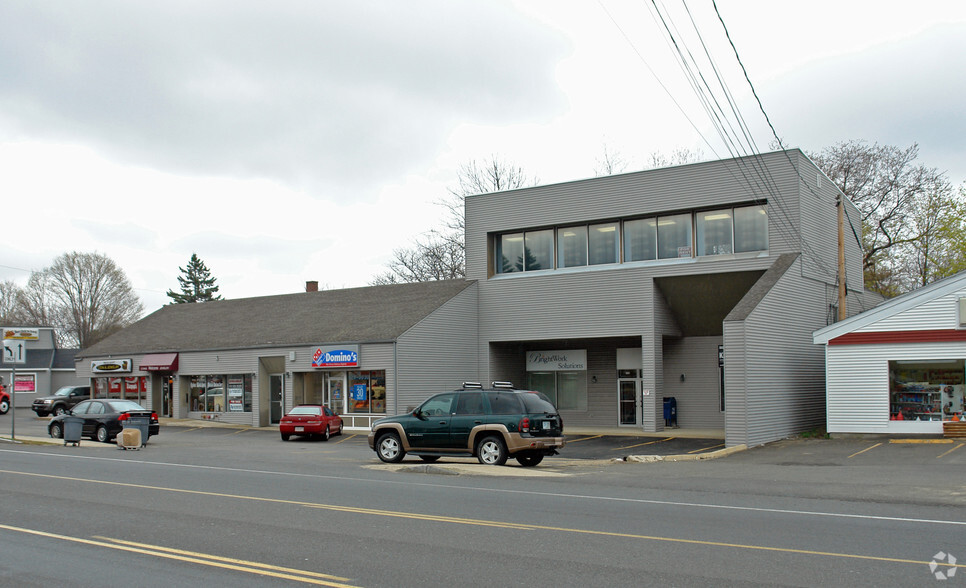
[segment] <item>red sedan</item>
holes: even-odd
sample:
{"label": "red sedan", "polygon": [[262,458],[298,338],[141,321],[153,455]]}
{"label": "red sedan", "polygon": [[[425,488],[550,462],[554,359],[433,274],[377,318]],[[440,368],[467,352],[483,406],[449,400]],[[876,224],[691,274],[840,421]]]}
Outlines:
{"label": "red sedan", "polygon": [[281,440],[288,441],[292,435],[303,436],[320,436],[327,441],[331,435],[341,434],[343,427],[343,422],[340,416],[335,414],[326,405],[298,405],[282,418],[279,425]]}

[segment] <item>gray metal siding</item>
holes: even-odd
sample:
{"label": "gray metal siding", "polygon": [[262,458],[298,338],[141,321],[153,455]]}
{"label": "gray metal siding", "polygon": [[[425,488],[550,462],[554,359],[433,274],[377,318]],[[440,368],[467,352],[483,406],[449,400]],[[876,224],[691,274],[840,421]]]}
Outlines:
{"label": "gray metal siding", "polygon": [[[723,429],[725,425],[724,414],[720,411],[719,388],[718,345],[722,343],[722,337],[688,337],[679,339],[664,339],[664,382],[663,397],[675,397],[678,409],[678,425],[683,428],[702,428]],[[686,379],[681,380],[682,373]]]}
{"label": "gray metal siding", "polygon": [[[799,190],[797,173],[790,162],[801,156],[798,152],[772,153],[756,158],[718,161],[618,175],[499,193],[471,196],[466,199],[466,233],[467,277],[484,281],[488,275],[488,234],[569,223],[617,219],[637,215],[661,214],[730,205],[760,199],[769,200],[769,242],[771,256],[800,250],[800,243],[794,230],[787,230],[788,225],[797,226]],[[766,188],[766,184],[778,186],[778,194]]]}
{"label": "gray metal siding", "polygon": [[397,342],[397,362],[399,373],[399,385],[398,398],[387,398],[390,411],[404,412],[409,408],[419,404],[432,394],[456,388],[464,381],[479,380],[479,346],[477,307],[478,303],[478,289],[475,285],[463,291],[402,335]]}
{"label": "gray metal siding", "polygon": [[944,329],[959,329],[958,299],[966,297],[966,287],[961,290],[938,297],[858,329],[854,332],[895,331]]}
{"label": "gray metal siding", "polygon": [[[787,437],[825,424],[825,385],[824,354],[820,346],[810,344],[812,332],[825,324],[825,284],[801,277],[800,260],[797,260],[746,319],[740,342],[731,341],[725,336],[726,409],[729,413],[733,408],[744,410],[746,416],[736,415],[739,420],[745,419],[741,429],[731,430],[732,418],[728,414],[728,445],[743,443],[752,446]],[[739,357],[735,358],[728,354],[733,343],[740,344]],[[736,395],[744,396],[737,406],[731,405]]]}

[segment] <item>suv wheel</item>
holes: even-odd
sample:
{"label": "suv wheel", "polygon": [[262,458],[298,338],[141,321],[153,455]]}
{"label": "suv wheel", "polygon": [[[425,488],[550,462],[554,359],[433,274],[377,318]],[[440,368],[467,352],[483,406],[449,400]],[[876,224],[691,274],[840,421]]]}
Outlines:
{"label": "suv wheel", "polygon": [[477,447],[477,456],[480,463],[487,465],[495,465],[499,466],[504,465],[507,459],[507,450],[502,438],[495,436],[487,436],[480,441]]}
{"label": "suv wheel", "polygon": [[56,416],[60,416],[66,414],[66,408],[62,405],[57,405],[53,410],[53,414]]}
{"label": "suv wheel", "polygon": [[517,456],[516,459],[521,466],[526,467],[533,467],[537,465],[542,462],[544,456],[539,454],[523,454]]}
{"label": "suv wheel", "polygon": [[397,463],[401,461],[405,455],[405,451],[402,447],[399,436],[394,432],[388,432],[381,435],[377,441],[377,454],[382,461],[388,463]]}

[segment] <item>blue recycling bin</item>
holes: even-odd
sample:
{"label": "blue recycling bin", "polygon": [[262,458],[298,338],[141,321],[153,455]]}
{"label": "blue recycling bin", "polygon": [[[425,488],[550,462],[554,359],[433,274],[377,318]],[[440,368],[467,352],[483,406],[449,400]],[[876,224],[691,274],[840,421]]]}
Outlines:
{"label": "blue recycling bin", "polygon": [[675,397],[665,397],[663,400],[664,404],[663,404],[665,424],[666,427],[677,427],[677,405]]}

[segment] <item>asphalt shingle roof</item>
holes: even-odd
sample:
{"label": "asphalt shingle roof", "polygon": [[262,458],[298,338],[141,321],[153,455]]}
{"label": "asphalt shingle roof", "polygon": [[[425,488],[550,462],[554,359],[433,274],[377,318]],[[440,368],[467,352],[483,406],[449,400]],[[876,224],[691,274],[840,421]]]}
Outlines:
{"label": "asphalt shingle roof", "polygon": [[464,279],[332,290],[188,304],[170,304],[77,354],[77,358],[120,354],[189,351],[212,349],[234,349],[332,343],[392,341],[473,283]]}

